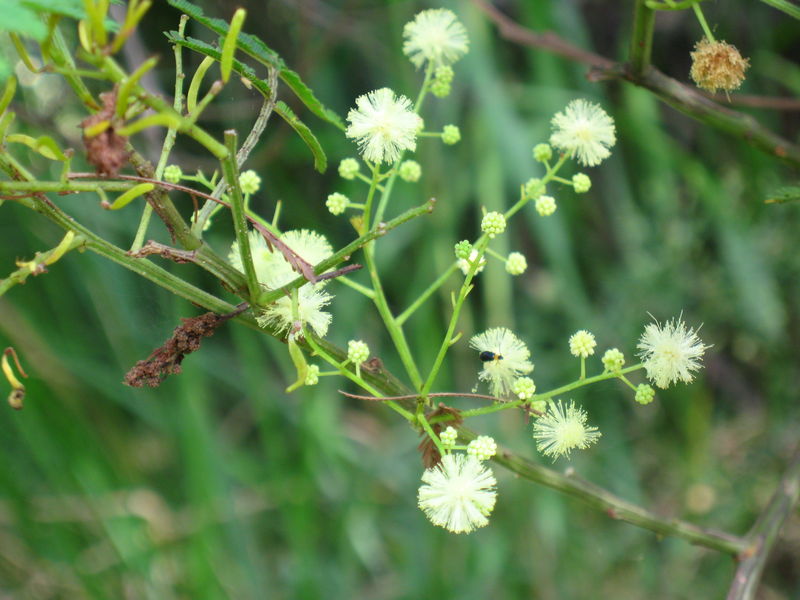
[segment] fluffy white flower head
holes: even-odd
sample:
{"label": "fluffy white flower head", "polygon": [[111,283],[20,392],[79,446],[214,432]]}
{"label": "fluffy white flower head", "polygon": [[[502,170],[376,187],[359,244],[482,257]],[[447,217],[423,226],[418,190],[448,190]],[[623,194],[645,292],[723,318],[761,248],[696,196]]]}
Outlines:
{"label": "fluffy white flower head", "polygon": [[693,380],[694,372],[701,368],[702,355],[709,346],[702,343],[694,329],[687,327],[680,316],[676,319],[669,320],[662,325],[656,321],[646,326],[637,346],[640,351],[638,355],[643,361],[648,378],[658,387],[663,389],[678,381],[688,383]]}
{"label": "fluffy white flower head", "polygon": [[[249,234],[253,261],[259,283],[269,289],[276,289],[289,283],[299,276],[278,249],[270,250],[261,234],[252,230]],[[315,284],[307,283],[298,289],[298,309],[300,324],[306,324],[321,336],[325,335],[331,320],[331,315],[322,310],[331,301],[332,296],[323,290],[325,281]],[[324,236],[310,230],[297,230],[283,233],[279,238],[302,258],[314,266],[333,254],[333,250]],[[256,318],[261,327],[272,326],[285,333],[291,332],[295,323],[292,313],[291,297],[284,296],[264,309]],[[238,245],[235,241],[229,255],[229,261],[238,269],[243,270]]]}
{"label": "fluffy white flower head", "polygon": [[493,328],[471,338],[470,347],[481,352],[480,356],[483,363],[483,369],[479,374],[480,380],[489,382],[491,391],[494,396],[501,397],[511,393],[514,382],[519,376],[529,373],[533,370],[533,364],[529,361],[530,353],[526,345],[507,328]]}
{"label": "fluffy white flower head", "polygon": [[454,63],[462,57],[468,50],[469,41],[466,30],[452,11],[445,9],[430,9],[418,13],[413,20],[405,25],[403,33],[404,40],[403,51],[417,68],[421,67],[427,60],[436,67],[446,66]]}
{"label": "fluffy white flower head", "polygon": [[537,441],[537,449],[544,454],[552,457],[554,461],[559,456],[568,456],[573,449],[584,449],[597,441],[601,436],[596,427],[586,425],[587,415],[583,409],[576,407],[572,401],[565,408],[560,401],[550,402],[546,412],[534,422],[533,431],[533,436]]}
{"label": "fluffy white flower head", "polygon": [[395,93],[388,88],[382,88],[358,97],[356,101],[356,108],[349,111],[347,118],[350,124],[346,131],[347,137],[356,139],[361,153],[365,159],[375,163],[394,163],[404,150],[415,150],[417,134],[422,125],[422,120],[412,109],[412,102],[404,96],[395,97]]}
{"label": "fluffy white flower head", "polygon": [[488,523],[488,516],[493,509],[496,501],[496,481],[491,470],[483,465],[476,457],[462,454],[446,454],[438,465],[425,471],[422,476],[423,485],[418,490],[418,505],[433,524],[444,528],[454,533],[468,533]]}
{"label": "fluffy white flower head", "polygon": [[569,103],[563,112],[556,113],[551,122],[554,131],[550,138],[550,144],[576,157],[579,163],[585,166],[593,166],[597,165],[610,155],[609,148],[616,143],[614,120],[599,106],[582,99],[577,99]]}

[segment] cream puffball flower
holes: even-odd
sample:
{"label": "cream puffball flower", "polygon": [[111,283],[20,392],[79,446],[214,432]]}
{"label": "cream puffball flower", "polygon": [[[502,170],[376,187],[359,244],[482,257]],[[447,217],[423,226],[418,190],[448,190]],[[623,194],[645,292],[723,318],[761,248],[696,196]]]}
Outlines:
{"label": "cream puffball flower", "polygon": [[544,415],[535,420],[533,428],[533,436],[537,441],[537,449],[544,454],[555,459],[560,456],[568,456],[573,449],[584,449],[597,441],[601,436],[596,427],[586,425],[587,415],[583,409],[576,407],[572,401],[565,408],[560,401],[549,403],[547,410]]}
{"label": "cream puffball flower", "polygon": [[[288,284],[299,276],[279,250],[271,251],[263,237],[256,231],[249,232],[251,252],[258,281],[268,290],[276,289]],[[332,316],[322,309],[331,302],[332,296],[323,290],[326,281],[315,284],[307,283],[298,288],[298,309],[300,324],[308,325],[318,336],[324,336],[327,332]],[[314,265],[333,255],[333,250],[324,236],[310,230],[297,230],[283,233],[280,238],[287,246],[307,262]],[[272,326],[284,333],[292,333],[295,323],[292,313],[291,297],[284,296],[262,310],[256,318],[261,327]],[[238,244],[234,242],[228,259],[236,268],[243,270]]]}
{"label": "cream puffball flower", "polygon": [[496,481],[491,470],[482,464],[477,457],[461,454],[446,454],[438,465],[425,471],[422,476],[423,485],[418,490],[418,505],[433,524],[444,528],[454,533],[468,533],[487,524],[489,515],[493,509],[496,501]]}
{"label": "cream puffball flower", "polygon": [[550,144],[569,154],[574,155],[579,163],[585,166],[593,166],[597,165],[610,155],[609,148],[613,146],[616,142],[614,121],[600,106],[582,99],[577,99],[569,103],[563,112],[556,113],[551,122],[554,131],[550,138]]}
{"label": "cream puffball flower", "polygon": [[406,24],[403,31],[404,42],[403,51],[418,69],[427,61],[437,67],[447,66],[454,63],[467,53],[469,42],[466,30],[452,11],[445,9],[430,9],[418,13],[413,20]]}
{"label": "cream puffball flower", "polygon": [[530,353],[526,345],[507,328],[493,328],[471,338],[469,346],[480,352],[480,358],[483,362],[483,369],[479,374],[480,380],[489,382],[491,393],[497,397],[503,397],[512,392],[512,386],[517,378],[532,371],[534,367],[529,360]]}
{"label": "cream puffball flower", "polygon": [[388,88],[382,88],[358,97],[356,101],[356,108],[350,110],[347,119],[350,124],[346,131],[346,136],[357,141],[360,152],[366,160],[376,163],[394,163],[404,150],[416,150],[416,138],[419,130],[422,126],[422,119],[413,111],[411,101],[404,96],[396,97],[394,92]]}
{"label": "cream puffball flower", "polygon": [[657,321],[646,326],[637,346],[640,351],[638,355],[642,360],[648,377],[656,386],[663,389],[678,381],[688,383],[693,380],[695,371],[701,368],[702,355],[709,347],[700,340],[695,330],[686,326],[680,316],[661,325]]}

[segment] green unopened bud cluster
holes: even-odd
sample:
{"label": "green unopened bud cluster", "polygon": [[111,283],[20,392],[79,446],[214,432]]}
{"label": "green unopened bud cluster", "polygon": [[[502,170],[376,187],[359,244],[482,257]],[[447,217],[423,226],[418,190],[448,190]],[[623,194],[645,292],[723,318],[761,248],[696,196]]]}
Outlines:
{"label": "green unopened bud cluster", "polygon": [[655,396],[655,391],[650,385],[644,384],[638,384],[635,395],[635,401],[640,404],[646,405],[652,402]]}
{"label": "green unopened bud cluster", "polygon": [[493,238],[497,235],[502,234],[506,228],[506,220],[503,214],[495,211],[488,212],[483,218],[481,225],[481,230],[488,235],[489,238]]}
{"label": "green unopened bud cluster", "polygon": [[440,433],[440,439],[442,444],[445,448],[450,449],[455,446],[457,438],[457,430],[451,426],[448,426],[445,430]]}
{"label": "green unopened bud cluster", "polygon": [[454,250],[456,258],[460,259],[465,260],[469,258],[473,248],[472,244],[467,240],[462,240],[455,244]]}
{"label": "green unopened bud cluster", "polygon": [[572,176],[572,182],[574,189],[576,193],[584,193],[588,192],[591,188],[592,183],[588,175],[582,173],[578,173]]}
{"label": "green unopened bud cluster", "polygon": [[625,364],[624,354],[616,348],[611,348],[605,352],[601,360],[606,371],[611,372],[619,372]]}
{"label": "green unopened bud cluster", "polygon": [[518,276],[525,272],[527,268],[527,262],[525,256],[518,252],[512,252],[507,256],[505,267],[508,273],[513,276]]}
{"label": "green unopened bud cluster", "polygon": [[586,330],[580,330],[569,338],[569,348],[572,355],[577,357],[584,358],[594,354],[594,349],[596,346],[595,336]]}
{"label": "green unopened bud cluster", "polygon": [[552,157],[553,153],[552,149],[550,145],[546,143],[541,143],[536,145],[533,149],[533,156],[536,161],[543,163],[549,161]]}
{"label": "green unopened bud cluster", "polygon": [[536,388],[534,381],[528,377],[519,377],[512,383],[512,392],[521,400],[529,400],[535,394]]}
{"label": "green unopened bud cluster", "polygon": [[350,340],[348,343],[348,352],[347,357],[349,361],[355,365],[360,365],[369,358],[369,349],[367,344],[360,340]]}
{"label": "green unopened bud cluster", "polygon": [[451,86],[454,76],[454,71],[448,64],[437,68],[435,72],[434,78],[430,86],[430,90],[432,94],[440,98],[448,96],[451,90]]}
{"label": "green unopened bud cluster", "polygon": [[312,386],[317,384],[319,379],[319,374],[320,370],[318,365],[309,365],[306,375],[305,382],[305,386]]}
{"label": "green unopened bud cluster", "polygon": [[540,216],[550,216],[555,212],[557,207],[555,199],[551,196],[541,196],[535,200],[535,208]]}
{"label": "green unopened bud cluster", "polygon": [[254,170],[248,170],[241,173],[239,177],[239,184],[243,193],[248,194],[254,194],[260,189],[261,179]]}
{"label": "green unopened bud cluster", "polygon": [[537,199],[546,191],[546,187],[542,180],[538,178],[530,178],[525,184],[524,189],[526,198],[531,199]]}
{"label": "green unopened bud cluster", "polygon": [[165,168],[163,175],[164,180],[170,183],[176,184],[180,181],[183,175],[181,168],[177,165],[170,165]]}
{"label": "green unopened bud cluster", "polygon": [[446,125],[443,129],[442,136],[442,140],[444,144],[449,145],[453,145],[459,142],[461,138],[460,129],[455,125]]}
{"label": "green unopened bud cluster", "polygon": [[360,163],[354,158],[345,158],[339,163],[338,172],[341,177],[347,180],[354,180],[360,171]]}
{"label": "green unopened bud cluster", "polygon": [[411,160],[405,160],[400,166],[398,170],[398,174],[404,181],[411,182],[417,182],[421,176],[421,167],[418,162]]}
{"label": "green unopened bud cluster", "polygon": [[348,198],[343,194],[336,192],[328,195],[326,202],[326,206],[333,215],[339,215],[345,212],[350,203]]}
{"label": "green unopened bud cluster", "polygon": [[480,435],[469,443],[467,447],[467,454],[476,458],[481,461],[485,461],[491,459],[496,453],[497,449],[497,445],[493,438],[489,436]]}

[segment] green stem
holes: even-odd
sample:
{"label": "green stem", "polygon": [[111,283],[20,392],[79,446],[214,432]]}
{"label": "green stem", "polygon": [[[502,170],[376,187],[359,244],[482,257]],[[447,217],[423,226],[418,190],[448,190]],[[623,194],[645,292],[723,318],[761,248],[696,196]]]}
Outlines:
{"label": "green stem", "polygon": [[437,290],[441,287],[444,283],[458,268],[457,263],[454,262],[431,284],[420,295],[405,311],[394,319],[400,327],[405,321]]}
{"label": "green stem", "polygon": [[698,2],[692,5],[693,11],[701,26],[707,39],[712,43],[716,41],[708,25],[701,8]]}
{"label": "green stem", "polygon": [[[175,60],[175,79],[173,108],[178,113],[182,113],[182,102],[184,74],[182,64],[182,47],[177,44],[173,48]],[[155,178],[161,180],[177,135],[177,129],[168,128],[155,172]],[[130,249],[131,254],[137,252],[142,248],[153,210],[152,205],[148,202],[144,208],[135,237]],[[178,33],[182,36],[189,18],[186,14],[180,17]]]}
{"label": "green stem", "polygon": [[416,417],[417,422],[421,425],[424,430],[435,445],[440,455],[445,456],[446,452],[443,446],[440,438],[433,430],[430,424],[423,413],[418,413]]}
{"label": "green stem", "polygon": [[[329,364],[337,369],[338,373],[346,377],[371,394],[376,398],[380,398],[384,396],[375,388],[369,384],[361,377],[360,373],[355,373],[346,368],[345,363],[337,360],[329,354],[319,345],[314,337],[304,327],[304,335],[307,343],[314,353],[322,358]],[[394,401],[388,400],[383,402],[411,423],[415,422],[416,417],[411,413]]]}
{"label": "green stem", "polygon": [[355,290],[370,299],[374,299],[375,295],[373,290],[365,286],[354,281],[346,276],[337,277],[337,281]]}
{"label": "green stem", "polygon": [[[631,372],[643,368],[643,364],[638,364],[626,368],[617,373],[604,373],[591,377],[575,381],[565,385],[540,394],[536,394],[529,400],[515,400],[507,402],[496,403],[489,406],[476,409],[467,410],[460,413],[460,417],[466,418],[490,414],[519,407],[533,401],[544,401],[554,397],[591,384],[611,379],[617,378],[622,374]],[[449,415],[441,415],[434,420],[436,422],[453,420]]]}
{"label": "green stem", "polygon": [[655,12],[647,6],[646,0],[635,0],[635,5],[632,36],[630,52],[630,62],[633,73],[639,75],[643,73],[651,63],[652,43],[654,31],[655,17]]}
{"label": "green stem", "polygon": [[229,189],[231,210],[238,247],[247,282],[251,304],[259,297],[260,288],[251,253],[247,220],[242,193],[239,181],[238,167],[236,157],[237,136],[235,130],[225,130],[224,135],[225,143],[228,151],[226,156],[221,162],[223,173]]}
{"label": "green stem", "polygon": [[420,391],[423,397],[429,392],[438,374],[446,354],[453,342],[453,336],[462,307],[465,300],[472,288],[471,282],[479,266],[488,242],[486,237],[482,236],[474,246],[477,251],[477,255],[470,267],[457,297],[449,323],[445,334],[436,357],[426,380]]}

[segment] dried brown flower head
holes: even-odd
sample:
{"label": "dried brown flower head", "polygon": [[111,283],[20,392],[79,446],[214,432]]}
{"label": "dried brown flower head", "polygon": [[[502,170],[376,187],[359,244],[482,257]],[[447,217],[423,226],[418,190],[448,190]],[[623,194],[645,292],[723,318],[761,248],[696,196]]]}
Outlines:
{"label": "dried brown flower head", "polygon": [[712,42],[705,37],[695,45],[695,51],[691,53],[692,63],[690,75],[698,87],[714,93],[719,89],[728,92],[739,88],[745,77],[745,71],[749,66],[749,59],[743,58],[736,47],[725,42],[719,41]]}
{"label": "dried brown flower head", "polygon": [[115,127],[122,125],[115,117],[115,110],[117,98],[117,87],[113,91],[100,94],[100,98],[103,102],[103,108],[96,113],[86,118],[80,125],[84,130],[107,120],[110,124],[107,129],[96,135],[89,137],[84,133],[83,139],[86,149],[88,162],[94,166],[98,175],[116,176],[129,157],[126,147],[127,137],[121,136],[115,132]]}

